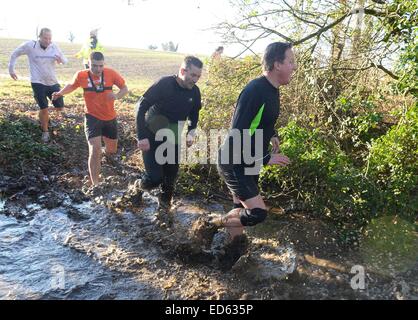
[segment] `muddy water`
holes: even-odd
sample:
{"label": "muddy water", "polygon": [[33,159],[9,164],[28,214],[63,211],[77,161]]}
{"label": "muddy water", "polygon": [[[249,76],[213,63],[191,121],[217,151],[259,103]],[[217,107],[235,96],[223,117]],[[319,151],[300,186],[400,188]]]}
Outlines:
{"label": "muddy water", "polygon": [[[28,205],[24,214],[33,218],[18,219],[0,214],[0,299],[105,299],[109,298],[132,299],[159,299],[163,297],[159,290],[139,280],[130,270],[144,263],[152,263],[160,258],[155,250],[147,250],[146,246],[138,237],[135,225],[145,226],[144,217],[126,212],[118,215],[112,214],[104,207],[97,207],[90,203],[74,205],[67,200],[62,207],[51,210],[42,210],[38,205]],[[4,200],[0,205],[0,212],[4,207]]]}
{"label": "muddy water", "polygon": [[18,217],[0,213],[0,299],[182,299],[187,298],[220,299],[229,289],[230,283],[228,278],[210,265],[211,260],[206,254],[202,255],[199,248],[189,244],[188,231],[194,219],[208,211],[219,214],[224,208],[220,205],[209,205],[205,210],[195,205],[195,201],[180,201],[174,209],[173,224],[172,228],[163,228],[157,223],[155,215],[157,204],[156,198],[148,194],[143,194],[144,203],[140,208],[125,210],[111,210],[98,198],[77,205],[66,196],[60,207],[48,210],[37,204],[29,204],[16,209],[15,204],[0,202],[0,211],[6,214],[8,206],[13,205],[14,212],[19,211]]}

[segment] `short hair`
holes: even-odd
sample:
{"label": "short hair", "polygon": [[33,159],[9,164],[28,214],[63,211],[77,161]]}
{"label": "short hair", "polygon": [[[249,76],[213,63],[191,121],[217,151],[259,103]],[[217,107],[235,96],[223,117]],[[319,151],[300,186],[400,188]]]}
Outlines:
{"label": "short hair", "polygon": [[203,68],[203,63],[201,60],[194,56],[186,56],[184,59],[183,64],[185,69],[187,69],[191,67],[193,65],[198,68],[201,69]]}
{"label": "short hair", "polygon": [[51,30],[48,28],[42,28],[39,33],[38,37],[44,36],[43,35],[44,33],[49,32],[51,33]]}
{"label": "short hair", "polygon": [[224,48],[223,46],[222,46],[220,46],[214,51],[218,52],[225,49]]}
{"label": "short hair", "polygon": [[104,56],[103,53],[95,51],[90,54],[90,60],[93,60],[100,61],[104,60]]}
{"label": "short hair", "polygon": [[262,63],[264,71],[272,71],[274,67],[274,63],[277,62],[283,63],[283,62],[285,58],[285,54],[287,50],[292,48],[292,44],[290,43],[279,42],[275,42],[270,44],[269,44],[266,49],[262,60]]}

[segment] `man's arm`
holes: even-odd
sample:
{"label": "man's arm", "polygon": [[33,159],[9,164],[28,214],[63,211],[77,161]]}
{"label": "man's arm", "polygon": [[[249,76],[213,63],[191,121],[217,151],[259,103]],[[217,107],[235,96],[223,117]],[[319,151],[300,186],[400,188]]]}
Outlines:
{"label": "man's arm", "polygon": [[147,151],[150,149],[150,145],[149,140],[147,137],[145,126],[145,115],[146,113],[150,108],[153,104],[149,102],[146,98],[142,97],[138,102],[137,106],[136,107],[136,126],[137,130],[138,148],[142,151]]}
{"label": "man's arm", "polygon": [[187,147],[191,147],[193,145],[196,133],[196,130],[199,119],[199,114],[201,107],[201,99],[200,90],[197,91],[196,99],[196,103],[192,110],[191,111],[188,116],[189,122],[188,131],[187,135],[186,140]]}
{"label": "man's arm", "polygon": [[127,86],[125,85],[121,87],[118,93],[112,93],[114,92],[109,93],[109,98],[113,100],[117,100],[121,99],[127,95],[129,91]]}
{"label": "man's arm", "polygon": [[67,64],[68,62],[68,60],[64,55],[58,46],[55,43],[56,50],[57,50],[56,61],[60,64]]}
{"label": "man's arm", "polygon": [[24,43],[14,50],[12,54],[11,55],[8,68],[9,68],[9,73],[11,77],[15,80],[19,79],[15,73],[14,69],[16,62],[17,58],[22,55],[28,54],[28,50],[27,43],[28,42]]}
{"label": "man's arm", "polygon": [[164,99],[165,95],[169,90],[169,89],[166,83],[168,81],[165,79],[161,79],[150,87],[139,100],[136,107],[136,117],[137,133],[138,141],[144,140],[148,138],[147,132],[145,128],[146,123],[145,120],[145,115],[151,107],[163,99]]}
{"label": "man's arm", "polygon": [[67,94],[71,93],[77,89],[79,87],[72,84],[67,84],[65,87],[58,92],[54,92],[52,95],[52,100],[55,100],[61,97],[62,97]]}

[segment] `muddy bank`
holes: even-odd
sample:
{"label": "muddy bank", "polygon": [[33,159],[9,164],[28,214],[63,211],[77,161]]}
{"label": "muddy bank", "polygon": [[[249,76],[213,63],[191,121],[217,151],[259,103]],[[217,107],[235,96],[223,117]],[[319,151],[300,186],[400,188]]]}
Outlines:
{"label": "muddy bank", "polygon": [[[177,197],[173,209],[173,220],[171,226],[162,226],[156,218],[157,200],[154,194],[145,193],[139,202],[135,202],[135,181],[138,175],[111,176],[101,189],[92,194],[82,188],[82,175],[77,179],[70,175],[54,180],[53,184],[42,180],[28,184],[10,177],[2,180],[3,199],[0,205],[0,251],[1,299],[242,299],[414,299],[418,297],[418,271],[414,265],[408,271],[389,277],[366,270],[366,287],[362,290],[353,290],[350,283],[354,275],[350,273],[353,266],[363,264],[364,260],[358,250],[341,247],[336,241],[335,229],[300,213],[283,215],[273,210],[265,224],[249,230],[245,249],[226,266],[219,263],[211,250],[215,244],[196,241],[189,229],[200,216],[225,213],[230,204],[202,199]],[[79,188],[68,188],[75,183]]]}

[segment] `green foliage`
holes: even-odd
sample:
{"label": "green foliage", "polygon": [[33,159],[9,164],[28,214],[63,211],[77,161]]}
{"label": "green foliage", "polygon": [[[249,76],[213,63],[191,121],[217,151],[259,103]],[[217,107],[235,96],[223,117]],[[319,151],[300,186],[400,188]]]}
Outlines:
{"label": "green foliage", "polygon": [[224,187],[218,173],[215,165],[207,165],[196,164],[192,165],[185,165],[181,166],[181,170],[179,172],[179,177],[176,186],[176,191],[184,195],[195,195],[202,196],[208,198],[214,194],[218,194]]}
{"label": "green foliage", "polygon": [[383,114],[378,111],[371,95],[366,100],[361,97],[353,98],[347,98],[344,96],[340,96],[335,103],[335,111],[339,116],[339,121],[333,124],[333,117],[330,117],[324,127],[331,127],[331,130],[335,132],[336,139],[343,150],[356,164],[363,165],[368,154],[368,145],[375,139],[376,139],[386,132],[386,125],[383,121]]}
{"label": "green foliage", "polygon": [[349,226],[347,231],[360,230],[373,218],[389,215],[397,215],[405,220],[413,222],[418,212],[417,190],[418,182],[418,113],[415,105],[407,113],[397,126],[371,144],[369,160],[367,169],[366,163],[358,165],[340,148],[338,144],[326,134],[317,129],[311,128],[304,128],[293,121],[279,131],[282,140],[281,151],[291,159],[292,163],[289,167],[266,166],[261,173],[261,180],[262,188],[268,197],[275,197],[285,194],[299,199],[316,214],[321,215],[332,220],[343,229]]}
{"label": "green foliage", "polygon": [[21,173],[35,165],[39,165],[40,162],[53,159],[60,155],[58,149],[52,145],[42,143],[40,140],[41,136],[39,126],[23,118],[15,119],[11,120],[4,117],[0,117],[0,165],[4,166],[8,165],[11,172],[17,174]]}
{"label": "green foliage", "polygon": [[386,34],[384,40],[385,42],[392,43],[398,43],[401,47],[399,60],[396,67],[396,72],[400,75],[397,86],[402,92],[407,92],[411,93],[416,97],[418,97],[418,30],[417,26],[418,22],[418,3],[414,0],[395,0],[390,3],[387,9],[388,13],[381,22]]}
{"label": "green foliage", "polygon": [[338,145],[317,129],[306,129],[298,125],[295,121],[291,121],[288,125],[280,130],[281,140],[281,152],[291,158],[292,164],[285,168],[275,166],[265,167],[261,174],[263,188],[270,192],[279,185],[280,192],[287,194],[297,195],[313,212],[333,220],[339,224],[350,222],[359,225],[365,222],[367,207],[367,197],[371,196],[372,188],[365,188],[369,183],[353,165],[347,155],[340,149]]}
{"label": "green foliage", "polygon": [[412,222],[418,213],[418,110],[418,105],[411,106],[397,126],[393,128],[385,135],[373,142],[370,148],[370,152],[368,166],[365,170],[368,177],[374,181],[383,195],[386,204],[382,205],[382,210],[389,214],[397,214]]}
{"label": "green foliage", "polygon": [[397,71],[400,75],[400,78],[398,82],[397,87],[403,92],[409,92],[418,98],[418,27],[415,31],[415,38],[412,42],[407,44],[403,49],[397,67]]}

